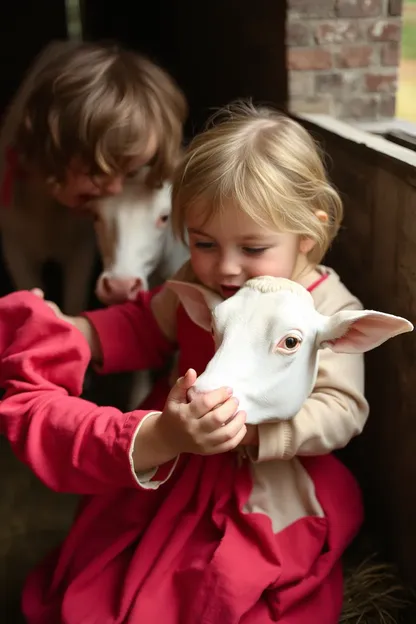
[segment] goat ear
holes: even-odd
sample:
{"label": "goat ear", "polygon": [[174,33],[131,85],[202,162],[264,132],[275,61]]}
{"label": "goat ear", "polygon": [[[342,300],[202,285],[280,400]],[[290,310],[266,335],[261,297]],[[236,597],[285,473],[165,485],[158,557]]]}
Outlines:
{"label": "goat ear", "polygon": [[191,320],[205,330],[210,332],[211,326],[212,310],[223,301],[221,297],[212,291],[202,286],[195,284],[173,280],[169,280],[165,284],[175,292]]}
{"label": "goat ear", "polygon": [[320,348],[328,347],[335,352],[356,354],[370,351],[395,336],[413,330],[413,325],[406,319],[385,313],[368,310],[355,311],[351,310],[343,310],[330,317],[326,317],[323,326],[318,334],[317,340]]}

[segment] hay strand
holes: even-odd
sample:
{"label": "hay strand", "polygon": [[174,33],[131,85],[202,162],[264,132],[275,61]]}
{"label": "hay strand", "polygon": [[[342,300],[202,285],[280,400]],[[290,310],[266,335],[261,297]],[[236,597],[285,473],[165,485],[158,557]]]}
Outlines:
{"label": "hay strand", "polygon": [[401,613],[412,604],[411,591],[400,582],[395,566],[391,564],[377,561],[377,555],[373,554],[362,561],[357,565],[346,570],[344,588],[344,603],[340,624],[398,624]]}

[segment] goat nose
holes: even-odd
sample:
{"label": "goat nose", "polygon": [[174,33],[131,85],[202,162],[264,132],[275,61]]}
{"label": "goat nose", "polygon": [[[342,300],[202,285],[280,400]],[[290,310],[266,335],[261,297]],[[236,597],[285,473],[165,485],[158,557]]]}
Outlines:
{"label": "goat nose", "polygon": [[135,299],[142,288],[143,290],[143,283],[141,279],[136,277],[128,278],[116,278],[102,275],[98,282],[96,292],[97,296],[102,303],[109,305]]}

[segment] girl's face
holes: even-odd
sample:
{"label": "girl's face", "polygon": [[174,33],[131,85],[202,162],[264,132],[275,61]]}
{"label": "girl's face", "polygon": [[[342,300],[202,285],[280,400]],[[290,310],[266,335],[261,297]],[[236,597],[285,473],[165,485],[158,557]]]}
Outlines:
{"label": "girl's face", "polygon": [[206,222],[206,204],[200,203],[193,206],[188,212],[186,223],[189,237],[192,267],[201,283],[226,298],[234,294],[248,279],[264,275],[286,278],[296,280],[300,274],[313,268],[308,262],[307,255],[313,247],[313,241],[291,233],[281,233],[262,227],[232,203],[224,205],[224,210]]}

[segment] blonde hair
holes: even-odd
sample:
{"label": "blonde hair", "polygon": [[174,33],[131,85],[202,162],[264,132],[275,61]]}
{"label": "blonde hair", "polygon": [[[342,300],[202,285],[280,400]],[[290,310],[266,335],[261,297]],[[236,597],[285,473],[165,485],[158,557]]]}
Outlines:
{"label": "blonde hair", "polygon": [[187,113],[185,97],[169,75],[145,57],[116,46],[82,42],[61,42],[52,46],[35,78],[16,133],[15,147],[24,161],[36,164],[46,178],[61,182],[72,158],[78,158],[92,175],[111,175],[123,172],[129,161],[144,152],[154,136],[157,141],[157,151],[150,165],[150,178],[159,183],[171,177],[180,155],[183,126]]}
{"label": "blonde hair", "polygon": [[[284,114],[265,107],[257,108],[249,103],[239,102],[225,108],[211,120],[207,129],[192,140],[175,174],[172,195],[173,200],[172,223],[176,235],[184,238],[186,214],[199,199],[207,203],[207,220],[224,208],[224,202],[230,200],[254,220],[264,226],[280,231],[290,232],[315,240],[315,245],[309,255],[310,261],[316,263],[320,262],[339,229],[343,214],[342,202],[337,192],[329,182],[318,148],[311,136],[299,123]],[[317,211],[325,211],[324,219],[318,219]]]}

